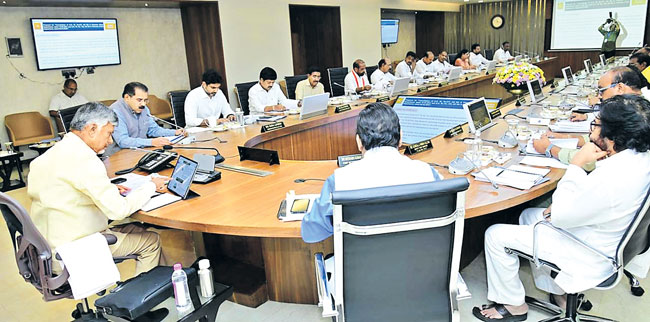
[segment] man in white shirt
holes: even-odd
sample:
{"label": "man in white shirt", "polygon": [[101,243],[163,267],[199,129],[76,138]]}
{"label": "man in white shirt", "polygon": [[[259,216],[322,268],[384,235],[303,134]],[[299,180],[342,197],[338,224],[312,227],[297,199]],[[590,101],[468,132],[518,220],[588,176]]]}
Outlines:
{"label": "man in white shirt", "polygon": [[209,69],[203,73],[201,86],[194,89],[188,93],[184,104],[186,125],[189,127],[204,126],[209,126],[209,119],[214,118],[218,124],[229,121],[235,121],[235,116],[224,94],[220,89],[222,78],[215,69]]}
{"label": "man in white shirt", "polygon": [[[35,225],[53,249],[61,245],[98,232],[112,234],[117,237],[117,243],[109,246],[113,256],[137,255],[136,266],[136,275],[145,272],[158,265],[161,255],[161,247],[159,237],[155,232],[149,232],[134,225],[108,228],[108,220],[122,220],[140,209],[156,191],[163,191],[165,177],[145,178],[141,186],[132,190],[111,183],[104,164],[96,155],[102,153],[112,141],[111,135],[118,119],[114,111],[99,103],[92,102],[84,105],[77,111],[71,122],[70,131],[62,140],[32,162],[30,166],[28,193],[32,200],[30,215]],[[55,272],[61,272],[56,262]]]}
{"label": "man in white shirt", "polygon": [[[518,274],[519,266],[519,256],[506,253],[504,248],[514,249],[533,255],[533,236],[535,223],[545,220],[566,231],[608,256],[614,257],[617,247],[643,201],[650,184],[650,102],[637,95],[618,95],[603,102],[599,116],[591,125],[590,140],[573,158],[553,195],[553,204],[548,208],[528,208],[520,216],[520,225],[496,224],[485,232],[485,251],[488,282],[488,300],[495,302],[495,306],[473,309],[474,316],[484,321],[498,320],[513,315],[512,321],[522,321],[526,316],[528,308],[525,302],[525,291]],[[550,229],[538,226],[535,236],[538,244],[537,253],[540,259],[557,265],[561,271],[552,279],[549,269],[538,269],[531,264],[536,287],[553,294],[560,307],[566,304],[565,293],[577,293],[594,287],[616,272],[610,262]],[[588,174],[583,168],[584,164],[596,162],[596,169]]]}
{"label": "man in white shirt", "polygon": [[431,65],[432,65],[432,69],[434,73],[449,73],[449,72],[453,66],[447,62],[447,53],[446,51],[442,51],[439,55],[437,60],[434,61]]}
{"label": "man in white shirt", "polygon": [[433,68],[432,64],[434,59],[434,55],[432,51],[427,51],[417,63],[416,63],[414,71],[414,77],[420,79],[427,78],[433,75]]}
{"label": "man in white shirt", "polygon": [[65,80],[63,90],[51,98],[49,110],[58,110],[80,105],[89,102],[86,98],[77,92],[78,89],[76,80],[70,78]]}
{"label": "man in white shirt", "polygon": [[476,43],[472,44],[471,48],[470,57],[469,55],[470,64],[476,66],[487,65],[489,61],[485,58],[483,56],[482,57],[480,44]]}
{"label": "man in white shirt", "polygon": [[392,83],[393,83],[396,78],[394,75],[390,73],[391,65],[391,60],[388,58],[382,58],[378,63],[378,68],[372,73],[371,78],[372,85],[380,89],[385,89]]}
{"label": "man in white shirt", "polygon": [[249,96],[249,109],[252,114],[261,114],[265,112],[281,111],[285,111],[290,103],[288,99],[286,98],[279,85],[275,82],[277,78],[277,74],[275,70],[269,67],[266,67],[261,70],[258,83],[251,87],[248,94]]}
{"label": "man in white shirt", "polygon": [[345,89],[346,93],[359,93],[363,91],[370,90],[372,87],[366,73],[366,65],[364,61],[360,59],[356,59],[353,64],[353,70],[347,74],[344,80]]}
{"label": "man in white shirt", "polygon": [[398,78],[403,78],[407,77],[412,79],[413,77],[413,68],[415,64],[416,56],[415,52],[409,51],[406,55],[405,59],[396,66],[396,70],[395,75]]}
{"label": "man in white shirt", "polygon": [[510,55],[509,49],[510,51],[510,42],[507,41],[502,43],[502,45],[499,49],[498,48],[494,54],[494,60],[495,60],[499,63],[503,63],[514,60],[514,57]]}

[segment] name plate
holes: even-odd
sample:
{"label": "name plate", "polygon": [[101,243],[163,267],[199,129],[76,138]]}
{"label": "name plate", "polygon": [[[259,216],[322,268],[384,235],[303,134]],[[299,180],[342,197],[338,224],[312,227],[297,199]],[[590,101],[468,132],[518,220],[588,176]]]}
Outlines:
{"label": "name plate", "polygon": [[496,109],[492,111],[490,111],[490,115],[492,119],[494,119],[502,115],[501,111],[499,110],[501,109]]}
{"label": "name plate", "polygon": [[384,96],[376,98],[376,102],[384,102],[389,100],[391,98],[388,96]]}
{"label": "name plate", "polygon": [[274,122],[276,123],[272,123],[264,125],[263,125],[261,129],[261,133],[263,133],[279,129],[284,128],[285,126],[283,122]]}
{"label": "name plate", "polygon": [[335,113],[340,113],[352,110],[350,104],[346,104],[344,105],[340,105],[335,107]]}
{"label": "name plate", "polygon": [[517,99],[516,107],[517,106],[525,105],[526,103],[526,98],[527,97],[523,96]]}
{"label": "name plate", "polygon": [[346,155],[338,156],[337,159],[337,163],[338,167],[343,167],[355,161],[362,159],[362,154],[355,154],[351,155]]}
{"label": "name plate", "polygon": [[406,147],[405,153],[406,155],[410,155],[422,152],[433,149],[433,146],[431,140],[429,139],[430,140],[426,140],[412,144]]}
{"label": "name plate", "polygon": [[445,138],[450,138],[458,135],[464,132],[461,124],[456,126],[446,131],[444,135]]}

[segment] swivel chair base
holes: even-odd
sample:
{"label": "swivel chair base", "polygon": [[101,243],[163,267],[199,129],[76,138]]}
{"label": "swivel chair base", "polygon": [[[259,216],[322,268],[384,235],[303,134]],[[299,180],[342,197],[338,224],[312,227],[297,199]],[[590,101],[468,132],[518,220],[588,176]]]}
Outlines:
{"label": "swivel chair base", "polygon": [[591,303],[584,298],[584,294],[573,293],[567,295],[567,303],[566,305],[567,309],[564,313],[561,308],[554,304],[526,296],[525,301],[530,307],[535,308],[544,312],[553,315],[546,319],[540,320],[540,322],[583,322],[587,321],[594,322],[616,322],[615,320],[599,317],[578,312],[578,308],[587,311],[589,311],[592,307]]}

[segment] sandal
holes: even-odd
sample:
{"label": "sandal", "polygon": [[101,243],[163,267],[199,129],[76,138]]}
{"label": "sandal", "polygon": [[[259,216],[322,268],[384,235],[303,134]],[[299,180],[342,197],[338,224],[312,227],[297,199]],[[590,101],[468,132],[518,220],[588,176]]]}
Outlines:
{"label": "sandal", "polygon": [[[472,311],[473,315],[478,319],[482,321],[502,321],[506,322],[525,321],[527,318],[527,313],[519,315],[513,315],[507,310],[503,304],[499,304],[493,303],[495,304],[482,305],[482,308],[474,307]],[[501,318],[489,318],[481,314],[481,310],[489,309],[490,308],[495,308],[497,312],[503,317]]]}

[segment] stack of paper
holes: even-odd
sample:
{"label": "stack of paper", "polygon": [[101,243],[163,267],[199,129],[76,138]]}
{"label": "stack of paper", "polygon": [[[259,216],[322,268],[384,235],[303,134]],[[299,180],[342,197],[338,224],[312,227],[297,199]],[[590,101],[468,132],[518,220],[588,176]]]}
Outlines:
{"label": "stack of paper", "polygon": [[533,186],[547,181],[544,177],[551,170],[517,165],[513,165],[507,168],[499,167],[492,167],[485,169],[481,172],[476,172],[472,173],[476,180],[485,182],[489,182],[488,178],[497,184],[513,187],[518,189],[525,190],[532,188]]}
{"label": "stack of paper", "polygon": [[525,156],[520,162],[520,163],[534,166],[549,167],[565,169],[569,166],[564,164],[558,160],[553,158],[529,156]]}
{"label": "stack of paper", "polygon": [[[561,148],[572,149],[576,149],[577,148],[578,140],[577,138],[568,138],[566,139],[549,139],[550,142],[556,146],[560,147]],[[529,154],[538,154],[543,155],[542,153],[538,153],[534,148],[533,143],[533,139],[531,138],[528,142],[526,146],[526,153]]]}
{"label": "stack of paper", "polygon": [[549,125],[549,128],[554,132],[559,132],[580,133],[590,133],[590,122],[588,121],[574,122],[566,120],[562,120],[555,123],[556,124]]}

